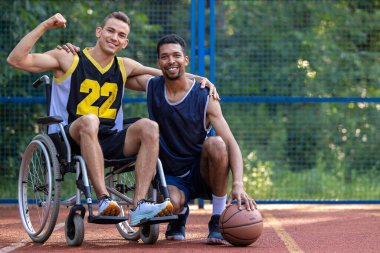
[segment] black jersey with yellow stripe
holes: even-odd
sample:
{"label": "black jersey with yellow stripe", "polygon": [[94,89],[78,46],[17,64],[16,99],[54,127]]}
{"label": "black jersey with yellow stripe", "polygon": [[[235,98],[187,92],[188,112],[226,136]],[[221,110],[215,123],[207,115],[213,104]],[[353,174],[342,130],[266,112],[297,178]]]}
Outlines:
{"label": "black jersey with yellow stripe", "polygon": [[126,76],[122,58],[115,57],[107,66],[101,67],[91,56],[87,48],[82,51],[78,52],[79,59],[78,63],[71,76],[70,90],[66,108],[68,113],[68,122],[69,124],[81,116],[91,113],[97,115],[100,120],[101,130],[113,129],[120,130],[123,116],[122,111],[122,100],[124,92],[124,85],[126,80]]}

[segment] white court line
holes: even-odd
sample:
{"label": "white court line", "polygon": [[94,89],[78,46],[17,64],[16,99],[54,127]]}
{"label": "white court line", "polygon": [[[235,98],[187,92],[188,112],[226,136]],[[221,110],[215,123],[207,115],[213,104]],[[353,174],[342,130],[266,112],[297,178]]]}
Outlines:
{"label": "white court line", "polygon": [[[14,243],[10,244],[10,245],[0,249],[0,253],[7,253],[15,250],[19,248],[23,247],[28,243],[32,241],[29,239],[24,239],[20,241],[22,242]],[[54,231],[55,231],[63,227],[64,227],[65,223],[64,224],[63,222],[56,225]]]}
{"label": "white court line", "polygon": [[294,240],[286,231],[281,224],[281,223],[276,217],[271,214],[265,213],[265,220],[268,221],[269,225],[274,229],[276,233],[284,243],[290,253],[303,253],[302,249],[300,248]]}

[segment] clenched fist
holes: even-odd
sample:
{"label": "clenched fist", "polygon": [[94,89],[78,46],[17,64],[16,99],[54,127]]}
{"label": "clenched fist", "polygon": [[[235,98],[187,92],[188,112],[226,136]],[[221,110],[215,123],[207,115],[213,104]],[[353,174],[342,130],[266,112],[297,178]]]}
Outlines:
{"label": "clenched fist", "polygon": [[59,13],[57,13],[48,19],[44,21],[44,24],[46,28],[47,29],[61,28],[60,27],[66,28],[66,19]]}

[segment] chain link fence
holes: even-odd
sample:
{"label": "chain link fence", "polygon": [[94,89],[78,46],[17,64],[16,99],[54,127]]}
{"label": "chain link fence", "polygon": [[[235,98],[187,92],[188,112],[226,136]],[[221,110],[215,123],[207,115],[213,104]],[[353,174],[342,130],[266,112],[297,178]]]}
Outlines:
{"label": "chain link fence", "polygon": [[[176,33],[185,38],[190,48],[198,44],[191,29],[192,19],[199,18],[197,9],[192,6],[204,3],[206,18],[204,22],[205,35],[204,46],[207,52],[213,48],[215,54],[213,60],[208,53],[205,58],[205,76],[215,76],[214,81],[222,98],[223,112],[240,146],[243,155],[245,188],[257,200],[377,200],[380,195],[380,166],[378,156],[380,148],[380,137],[378,133],[380,102],[379,76],[380,26],[380,5],[378,1],[304,1],[300,0],[278,1],[241,0],[191,1],[130,1],[37,1],[0,1],[3,12],[0,25],[1,41],[0,53],[3,59],[0,78],[0,130],[0,199],[17,199],[18,170],[24,149],[38,129],[35,118],[45,115],[44,90],[32,88],[31,83],[43,73],[28,73],[13,69],[6,64],[6,57],[21,38],[41,22],[57,12],[62,13],[68,21],[68,28],[49,31],[34,45],[33,52],[43,52],[54,48],[59,44],[71,42],[82,48],[95,45],[95,29],[109,12],[121,9],[131,17],[131,32],[129,36],[129,45],[118,55],[129,57],[149,66],[156,67],[156,42],[163,34]],[[144,93],[126,91],[124,109],[126,116],[147,116]],[[197,50],[191,60],[198,64]],[[215,12],[215,20],[210,19],[212,7]]]}

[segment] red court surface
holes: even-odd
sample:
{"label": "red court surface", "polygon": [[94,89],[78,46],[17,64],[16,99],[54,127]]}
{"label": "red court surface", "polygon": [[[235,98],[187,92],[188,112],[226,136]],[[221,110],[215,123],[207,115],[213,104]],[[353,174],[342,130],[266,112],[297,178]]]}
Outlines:
{"label": "red court surface", "polygon": [[92,252],[96,251],[103,252],[141,252],[145,253],[152,252],[237,252],[274,252],[278,253],[285,252],[353,252],[357,253],[380,252],[380,205],[287,205],[283,204],[279,205],[263,204],[258,207],[264,218],[264,230],[258,241],[248,247],[220,246],[206,245],[206,238],[208,233],[207,225],[211,211],[210,206],[206,204],[205,209],[198,210],[196,206],[191,207],[187,228],[187,240],[180,242],[168,241],[164,239],[165,224],[160,225],[160,235],[156,244],[148,245],[141,242],[133,242],[124,240],[113,225],[98,225],[85,223],[85,236],[83,244],[79,247],[70,247],[66,245],[64,234],[64,221],[69,210],[62,207],[56,229],[48,240],[43,244],[33,244],[21,226],[17,205],[0,205],[0,253],[13,252]]}

